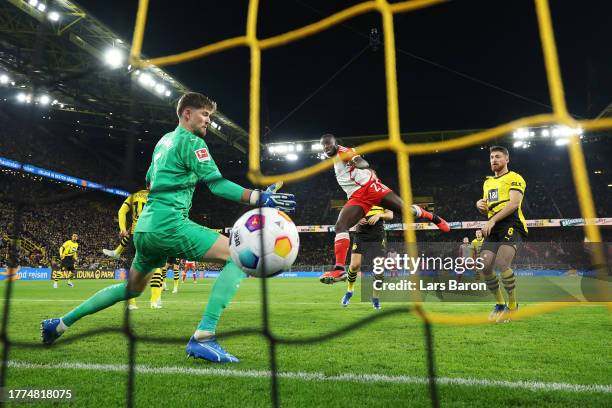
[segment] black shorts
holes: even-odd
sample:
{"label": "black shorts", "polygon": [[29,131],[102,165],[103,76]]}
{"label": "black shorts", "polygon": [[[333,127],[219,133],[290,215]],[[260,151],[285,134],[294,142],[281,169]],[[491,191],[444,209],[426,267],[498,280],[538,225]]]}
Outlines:
{"label": "black shorts", "polygon": [[524,230],[522,224],[512,223],[495,225],[489,236],[485,238],[481,248],[481,252],[485,250],[495,252],[503,245],[508,245],[518,249],[519,243],[526,241],[527,234]]}
{"label": "black shorts", "polygon": [[70,257],[65,257],[65,258],[61,260],[61,268],[69,271],[74,271],[75,267],[74,266],[74,258]]}
{"label": "black shorts", "polygon": [[371,257],[384,256],[385,254],[385,249],[386,245],[384,232],[382,233],[357,233],[355,234],[352,247],[352,253],[373,256]]}

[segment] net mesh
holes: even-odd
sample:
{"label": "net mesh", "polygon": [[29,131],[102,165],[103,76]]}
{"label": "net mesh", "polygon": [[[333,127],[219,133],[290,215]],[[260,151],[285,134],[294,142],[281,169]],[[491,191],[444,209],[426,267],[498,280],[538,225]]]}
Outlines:
{"label": "net mesh", "polygon": [[[301,170],[279,175],[266,175],[261,172],[260,149],[260,101],[261,51],[287,44],[327,29],[359,15],[370,12],[378,12],[382,15],[387,101],[388,138],[361,145],[355,148],[359,154],[388,150],[396,152],[397,158],[400,195],[404,202],[403,215],[405,223],[414,223],[413,214],[407,209],[412,201],[409,160],[410,155],[434,154],[482,144],[509,133],[520,127],[556,124],[566,126],[572,130],[568,146],[577,198],[582,216],[587,220],[594,219],[596,215],[583,152],[578,133],[578,129],[591,130],[612,128],[612,119],[576,120],[569,115],[566,105],[548,0],[534,0],[552,107],[551,113],[525,117],[482,131],[451,140],[427,143],[406,143],[400,138],[399,106],[395,52],[394,14],[412,11],[442,4],[446,0],[413,0],[390,4],[387,0],[367,1],[345,9],[312,24],[272,37],[261,39],[256,37],[259,0],[250,0],[245,35],[228,39],[177,54],[152,58],[145,60],[140,59],[149,0],[140,0],[131,53],[131,61],[134,66],[154,65],[159,66],[178,64],[241,46],[249,46],[251,67],[250,80],[249,151],[249,180],[261,186],[278,181],[291,182],[306,179],[334,166],[331,159]],[[435,323],[460,324],[480,324],[488,321],[487,316],[473,315],[459,317],[423,311],[417,303],[414,313],[425,320]],[[551,311],[572,305],[561,303],[535,306],[521,310],[516,315],[518,319]],[[599,227],[594,223],[586,222],[585,235],[590,242],[601,243]],[[404,230],[407,252],[412,256],[416,255],[416,235],[413,229]],[[594,265],[606,265],[602,246],[596,245],[592,254]]]}
{"label": "net mesh", "polygon": [[[260,39],[256,37],[259,6],[259,0],[250,0],[245,35],[227,39],[177,54],[142,60],[141,54],[149,0],[139,0],[130,58],[133,67],[162,66],[181,63],[238,47],[249,46],[250,54],[249,178],[252,182],[261,186],[278,181],[292,182],[308,178],[331,168],[334,161],[326,160],[311,167],[280,175],[266,175],[261,172],[260,151],[260,98],[261,52],[313,35],[364,13],[376,12],[381,15],[383,23],[387,108],[388,138],[364,144],[355,148],[359,154],[388,150],[395,152],[397,157],[400,195],[404,202],[403,215],[405,224],[414,222],[412,214],[407,208],[412,201],[409,159],[411,155],[433,154],[482,144],[504,135],[519,127],[553,124],[563,125],[573,130],[568,147],[577,198],[582,216],[585,220],[585,235],[591,243],[601,243],[601,236],[597,225],[587,221],[595,218],[595,210],[578,129],[593,130],[612,128],[612,119],[575,120],[567,112],[548,0],[534,0],[552,107],[551,113],[521,118],[489,129],[447,141],[424,143],[405,143],[400,136],[399,109],[395,53],[394,14],[435,6],[445,2],[444,0],[413,0],[390,4],[387,0],[366,1],[338,12],[315,23],[272,37]],[[268,342],[271,384],[271,403],[275,408],[281,404],[276,355],[278,345],[299,345],[320,343],[361,328],[376,319],[383,319],[395,315],[411,314],[422,320],[424,328],[429,390],[432,406],[439,407],[435,367],[433,324],[474,325],[489,323],[488,317],[480,314],[458,315],[435,313],[424,309],[417,293],[412,305],[385,311],[325,334],[306,338],[286,338],[275,335],[270,324],[268,282],[261,278],[262,312],[262,328],[232,331],[222,334],[223,338],[256,334],[264,336]],[[134,407],[136,344],[140,342],[183,345],[186,340],[181,337],[155,337],[139,336],[132,330],[129,314],[126,307],[122,328],[101,328],[69,336],[61,344],[69,344],[85,338],[106,333],[122,333],[128,341],[128,379],[126,389],[126,406]],[[0,387],[5,386],[7,379],[10,347],[33,348],[40,347],[39,343],[11,341],[8,334],[8,326],[14,280],[7,279],[0,332],[0,340],[3,344]],[[529,306],[521,309],[512,316],[516,319],[523,319],[578,304],[557,302]],[[14,197],[15,213],[13,228],[17,238],[22,227],[22,208],[25,203]],[[416,256],[416,235],[414,229],[405,229],[404,234],[407,253]],[[10,245],[9,276],[17,270],[17,239],[12,239]],[[130,173],[135,131],[131,133],[127,143],[125,169]],[[605,265],[602,245],[593,245],[592,257],[593,265]],[[39,205],[67,199],[56,196],[53,200],[39,201]],[[612,311],[612,302],[607,307]]]}

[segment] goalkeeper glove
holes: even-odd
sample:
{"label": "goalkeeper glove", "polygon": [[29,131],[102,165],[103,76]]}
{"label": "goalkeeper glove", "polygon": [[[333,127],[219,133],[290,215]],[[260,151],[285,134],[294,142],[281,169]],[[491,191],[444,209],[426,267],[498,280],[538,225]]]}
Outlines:
{"label": "goalkeeper glove", "polygon": [[265,191],[267,192],[276,193],[283,187],[284,183],[283,181],[278,181],[267,187]]}
{"label": "goalkeeper glove", "polygon": [[268,187],[264,192],[254,191],[251,200],[251,204],[263,207],[271,207],[286,212],[294,212],[296,205],[294,194],[280,193],[276,192],[283,186],[283,182],[276,182]]}

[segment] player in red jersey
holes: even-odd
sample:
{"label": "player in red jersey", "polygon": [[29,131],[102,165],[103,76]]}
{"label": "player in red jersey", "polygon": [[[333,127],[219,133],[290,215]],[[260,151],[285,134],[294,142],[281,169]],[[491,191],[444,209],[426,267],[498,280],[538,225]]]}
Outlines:
{"label": "player in red jersey", "polygon": [[[345,280],[347,275],[345,269],[346,258],[350,244],[349,229],[355,225],[370,209],[374,204],[401,214],[403,202],[401,198],[379,180],[374,171],[370,169],[367,161],[355,153],[354,149],[338,145],[333,134],[325,134],[319,139],[325,154],[329,157],[337,157],[334,167],[337,180],[349,199],[341,211],[335,226],[335,266],[334,270],[326,272],[319,278],[322,283],[329,284]],[[440,217],[416,205],[412,205],[411,209],[414,217],[428,220],[436,225],[441,231],[446,232],[451,231],[448,223]]]}
{"label": "player in red jersey", "polygon": [[184,267],[182,275],[182,282],[184,283],[186,279],[187,275],[187,273],[190,269],[193,273],[193,283],[197,283],[196,261],[192,261],[186,260],[184,262]]}

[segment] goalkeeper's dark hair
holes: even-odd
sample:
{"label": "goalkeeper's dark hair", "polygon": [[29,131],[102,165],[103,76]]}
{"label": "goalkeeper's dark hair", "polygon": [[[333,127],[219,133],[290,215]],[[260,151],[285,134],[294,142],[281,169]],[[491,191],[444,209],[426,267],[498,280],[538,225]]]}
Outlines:
{"label": "goalkeeper's dark hair", "polygon": [[501,152],[505,155],[509,157],[509,153],[508,149],[502,146],[491,146],[490,149],[490,153],[497,152]]}
{"label": "goalkeeper's dark hair", "polygon": [[183,95],[179,100],[177,104],[177,116],[180,118],[184,110],[188,108],[192,108],[199,109],[203,108],[211,110],[211,113],[217,110],[217,106],[215,102],[206,96],[199,93],[191,92]]}

